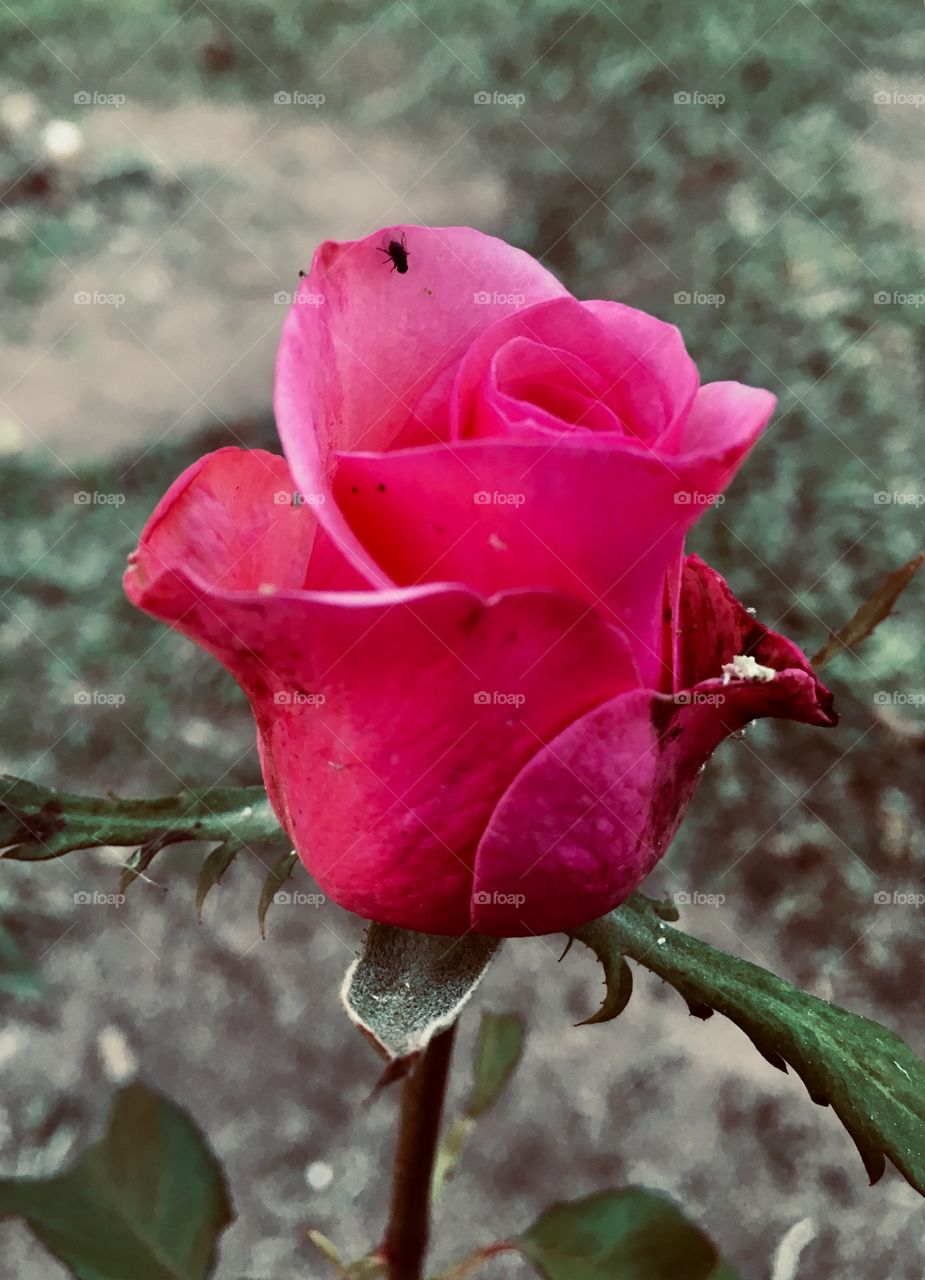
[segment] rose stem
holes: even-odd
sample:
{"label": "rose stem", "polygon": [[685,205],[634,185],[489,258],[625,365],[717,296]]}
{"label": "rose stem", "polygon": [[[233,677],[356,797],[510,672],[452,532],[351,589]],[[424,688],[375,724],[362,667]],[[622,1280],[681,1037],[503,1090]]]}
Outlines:
{"label": "rose stem", "polygon": [[389,1220],[380,1253],[386,1262],[389,1280],[421,1280],[429,1233],[431,1177],[439,1137],[441,1116],[455,1033],[455,1025],[433,1038],[403,1084]]}

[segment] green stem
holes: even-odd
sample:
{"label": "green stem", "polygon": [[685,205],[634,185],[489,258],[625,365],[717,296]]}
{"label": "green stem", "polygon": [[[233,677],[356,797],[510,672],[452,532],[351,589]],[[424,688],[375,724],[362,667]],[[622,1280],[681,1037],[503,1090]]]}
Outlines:
{"label": "green stem", "polygon": [[386,1263],[388,1280],[421,1280],[429,1236],[432,1171],[437,1148],[443,1104],[455,1034],[455,1025],[433,1038],[418,1062],[404,1082],[394,1167],[390,1215],[380,1252]]}

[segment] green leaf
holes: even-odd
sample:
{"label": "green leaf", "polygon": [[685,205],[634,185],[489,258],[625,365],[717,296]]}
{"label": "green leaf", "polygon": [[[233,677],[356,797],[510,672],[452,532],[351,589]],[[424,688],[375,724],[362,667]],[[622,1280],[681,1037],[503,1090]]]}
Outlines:
{"label": "green leaf", "polygon": [[604,1191],[580,1200],[558,1204],[548,1208],[527,1232],[512,1242],[547,1280],[719,1280],[717,1250],[703,1232],[689,1222],[673,1202],[661,1194],[632,1186],[618,1191]]}
{"label": "green leaf", "polygon": [[362,951],[345,976],[340,996],[348,1016],[373,1045],[396,1065],[406,1063],[421,1052],[435,1035],[453,1024],[478,985],[500,944],[498,939],[472,934],[457,938],[423,934],[372,923],[365,936]]}
{"label": "green leaf", "polygon": [[42,1244],[80,1280],[205,1280],[212,1275],[218,1237],[231,1220],[232,1210],[221,1169],[192,1120],[170,1102],[138,1083],[119,1093],[103,1139],[86,1150],[66,1172],[47,1179],[0,1179],[0,1214],[22,1215]]}
{"label": "green leaf", "polygon": [[832,634],[823,646],[811,659],[811,664],[817,668],[824,665],[840,652],[850,649],[868,637],[882,621],[889,616],[896,602],[925,560],[925,552],[921,552],[907,563],[891,573],[880,586],[860,607],[845,626],[837,634]]}
{"label": "green leaf", "polygon": [[453,1175],[478,1118],[493,1106],[509,1081],[521,1057],[525,1039],[525,1023],[518,1014],[484,1011],[482,1015],[474,1053],[473,1082],[468,1102],[443,1135],[435,1158],[432,1177],[432,1199],[435,1203],[442,1195],[446,1184]]}
{"label": "green leaf", "polygon": [[465,1110],[469,1117],[476,1119],[492,1106],[508,1083],[522,1055],[525,1037],[525,1023],[519,1015],[512,1013],[495,1013],[486,1010],[482,1015],[475,1048],[473,1088]]}
{"label": "green leaf", "polygon": [[124,800],[59,793],[26,781],[3,777],[5,792],[0,808],[0,846],[4,857],[20,860],[39,861],[59,857],[72,851],[104,845],[125,846],[152,846],[192,840],[224,841],[230,836],[243,843],[257,843],[281,837],[281,830],[262,787],[187,790],[173,797]]}
{"label": "green leaf", "polygon": [[807,993],[751,963],[714,948],[667,925],[650,901],[637,894],[615,911],[577,931],[574,935],[595,951],[608,971],[613,970],[616,956],[628,956],[660,976],[680,993],[696,1016],[720,1012],[742,1029],[768,1061],[786,1072],[788,1063],[803,1081],[814,1102],[831,1105],[858,1148],[872,1183],[882,1175],[887,1156],[917,1191],[925,1195],[925,1066],[899,1036],[877,1023],[841,1009]]}

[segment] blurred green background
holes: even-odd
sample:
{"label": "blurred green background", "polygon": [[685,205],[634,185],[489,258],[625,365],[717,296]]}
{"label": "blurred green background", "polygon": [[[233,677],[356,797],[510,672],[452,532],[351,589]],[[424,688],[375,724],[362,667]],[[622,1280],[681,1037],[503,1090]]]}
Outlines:
{"label": "blurred green background", "polygon": [[[0,646],[4,661],[0,762],[5,770],[73,789],[144,793],[260,779],[247,709],[235,686],[208,657],[128,607],[119,588],[124,558],[166,484],[205,449],[236,442],[276,448],[269,410],[273,354],[287,294],[317,242],[403,221],[477,224],[535,253],[579,296],[617,298],[679,324],[705,379],[738,378],[778,394],[777,417],[719,508],[706,514],[690,542],[761,616],[813,653],[890,571],[925,542],[922,379],[925,243],[922,67],[925,12],[906,3],[665,3],[277,4],[57,3],[0,6],[0,271],[6,302],[0,322],[0,446],[3,450]],[[766,723],[718,751],[680,835],[649,887],[726,895],[725,907],[690,912],[694,931],[908,1032],[920,981],[923,910],[892,897],[921,889],[925,677],[921,645],[923,585],[915,582],[893,616],[857,654],[838,657],[828,674],[843,721],[834,733]],[[684,1154],[670,1188],[703,1206],[709,1228],[744,1263],[760,1260],[807,1204],[818,1225],[800,1276],[920,1276],[902,1188],[864,1192],[847,1146],[818,1157],[816,1125],[787,1135],[775,1181],[761,1190],[766,1219],[736,1203],[736,1181],[757,1196],[747,1140],[774,1144],[761,1079],[744,1101],[734,1090],[721,1129]],[[10,934],[24,956],[38,957],[71,923],[68,900],[43,893],[43,869],[14,868],[0,886]],[[719,1087],[695,1056],[683,1066],[704,1107],[714,1105]],[[72,938],[106,950],[111,938],[100,921]],[[40,1015],[14,1007],[13,1018],[50,1017],[67,988],[53,987]],[[188,902],[177,907],[177,930],[194,925]],[[644,1148],[647,1106],[632,1115]],[[663,1035],[679,1035],[673,1006]],[[327,1036],[344,1037],[330,1010]]]}

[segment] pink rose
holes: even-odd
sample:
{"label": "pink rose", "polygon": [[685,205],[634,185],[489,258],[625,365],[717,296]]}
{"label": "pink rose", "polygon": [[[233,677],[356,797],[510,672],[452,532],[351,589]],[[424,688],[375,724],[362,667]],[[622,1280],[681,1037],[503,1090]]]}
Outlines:
{"label": "pink rose", "polygon": [[[774,409],[770,393],[729,381],[702,386],[677,329],[613,301],[578,302],[530,256],[468,228],[402,227],[350,243],[321,245],[285,323],[277,369],[276,415],[286,457],[228,448],[204,457],[175,482],[149,520],[125,578],[133,602],[189,635],[228,667],[252,701],[266,786],[280,821],[326,894],[364,917],[431,933],[517,935],[570,930],[626,899],[665,852],[707,757],[730,732],[763,715],[833,725],[832,699],[798,648],[744,611],[717,572],[682,552],[685,533],[730,480]],[[409,257],[402,273],[381,250],[403,236]]]}

